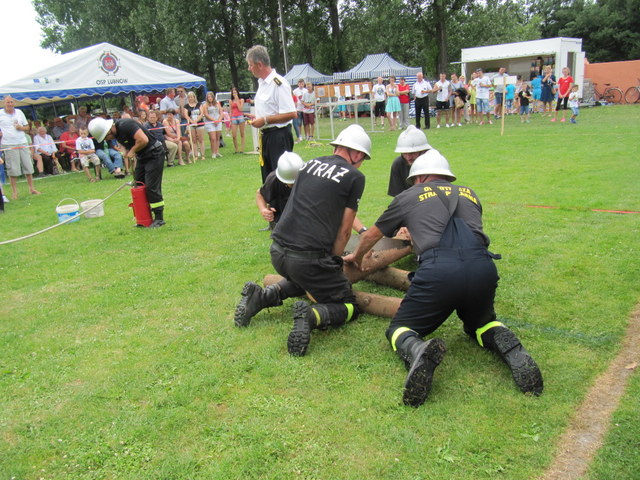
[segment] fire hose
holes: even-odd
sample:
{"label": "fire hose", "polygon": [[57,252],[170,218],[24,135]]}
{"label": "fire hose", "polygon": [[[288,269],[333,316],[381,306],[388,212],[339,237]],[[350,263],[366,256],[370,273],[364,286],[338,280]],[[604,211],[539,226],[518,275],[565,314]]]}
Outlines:
{"label": "fire hose", "polygon": [[39,231],[20,237],[13,239],[0,242],[0,245],[3,245],[13,243],[34,237],[48,231],[75,220],[80,216],[84,215],[103,204],[111,197],[127,186],[133,186],[135,182],[125,182],[114,191],[102,200],[89,208],[83,211],[76,215],[72,216],[65,220],[54,225],[48,227]]}

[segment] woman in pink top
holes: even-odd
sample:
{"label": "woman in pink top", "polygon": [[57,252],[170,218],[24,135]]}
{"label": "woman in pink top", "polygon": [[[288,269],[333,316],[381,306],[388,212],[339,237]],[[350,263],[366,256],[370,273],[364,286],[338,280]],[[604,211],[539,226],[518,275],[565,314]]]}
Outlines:
{"label": "woman in pink top", "polygon": [[409,110],[410,98],[409,94],[411,89],[410,85],[406,83],[406,79],[402,76],[398,85],[399,99],[401,108],[400,113],[400,128],[403,129],[407,128],[409,125]]}
{"label": "woman in pink top", "polygon": [[[231,99],[230,103],[231,109],[231,129],[235,152],[236,153],[243,153],[245,146],[245,119],[242,111],[244,103],[244,99],[240,98],[238,90],[236,87],[232,87],[231,92]],[[238,130],[240,131],[241,141],[241,147],[239,151],[238,149],[237,134]]]}

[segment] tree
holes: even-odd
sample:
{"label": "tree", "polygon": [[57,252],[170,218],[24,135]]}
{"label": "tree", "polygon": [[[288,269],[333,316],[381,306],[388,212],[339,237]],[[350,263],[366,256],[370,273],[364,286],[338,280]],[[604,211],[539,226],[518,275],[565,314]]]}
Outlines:
{"label": "tree", "polygon": [[559,35],[583,38],[583,47],[589,60],[602,62],[629,60],[640,58],[640,0],[601,0],[594,3],[586,3],[579,9],[572,11],[575,13],[559,31]]}
{"label": "tree", "polygon": [[579,38],[583,38],[583,47],[589,59],[597,61],[615,61],[637,59],[640,55],[640,0],[539,0],[531,5],[531,11],[542,18],[541,33],[544,37],[566,36]]}
{"label": "tree", "polygon": [[[581,37],[588,57],[596,62],[640,58],[640,0],[282,0],[288,63],[309,63],[324,73],[344,71],[368,54],[386,52],[404,64],[424,66],[427,74],[451,70],[451,61],[459,60],[460,48],[561,36]],[[285,74],[278,6],[275,0],[191,0],[188,14],[181,13],[175,3],[167,0],[138,0],[134,3],[117,0],[99,3],[82,0],[33,0],[44,35],[42,46],[63,53],[101,42],[112,43],[167,64],[205,77],[214,90],[229,89],[232,83],[245,90],[255,81],[245,67],[245,50],[256,44],[263,44],[270,53],[273,67]]]}

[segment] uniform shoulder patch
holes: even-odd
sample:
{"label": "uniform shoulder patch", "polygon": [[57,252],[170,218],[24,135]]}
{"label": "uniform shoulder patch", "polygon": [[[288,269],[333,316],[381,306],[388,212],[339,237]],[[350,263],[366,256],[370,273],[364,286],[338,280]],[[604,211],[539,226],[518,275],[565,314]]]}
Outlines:
{"label": "uniform shoulder patch", "polygon": [[282,85],[282,81],[279,78],[275,77],[274,79],[274,83],[278,86],[281,86]]}

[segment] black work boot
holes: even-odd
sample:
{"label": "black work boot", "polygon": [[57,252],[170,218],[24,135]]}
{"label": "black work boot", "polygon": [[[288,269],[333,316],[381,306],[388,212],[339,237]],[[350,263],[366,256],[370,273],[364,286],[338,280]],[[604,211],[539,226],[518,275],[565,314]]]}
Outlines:
{"label": "black work boot", "polygon": [[163,213],[164,207],[157,207],[152,209],[152,211],[154,215],[154,219],[152,223],[149,227],[150,228],[157,228],[161,227],[165,225],[165,222],[163,218]]}
{"label": "black work boot", "polygon": [[311,307],[306,301],[299,301],[294,304],[293,309],[294,325],[292,330],[289,335],[287,344],[289,353],[294,356],[304,356],[310,341],[311,330],[315,329],[326,330],[329,326],[338,327],[343,325],[349,321],[354,320],[358,317],[359,313],[357,306],[351,303],[321,304],[315,304]]}
{"label": "black work boot", "polygon": [[277,285],[270,285],[263,289],[254,282],[247,282],[244,286],[241,294],[242,298],[236,308],[234,315],[234,322],[237,327],[246,327],[250,324],[251,318],[264,308],[274,306],[282,305],[282,301],[280,297],[279,288]]}
{"label": "black work boot", "polygon": [[297,301],[293,306],[293,310],[294,326],[288,337],[287,346],[289,354],[293,356],[305,356],[310,340],[311,330],[316,327],[315,315],[306,301]]}
{"label": "black work boot", "polygon": [[543,390],[543,381],[541,373],[536,363],[521,343],[515,334],[505,326],[496,326],[489,329],[481,335],[483,343],[485,347],[498,353],[511,370],[515,382],[519,389],[524,393],[531,393],[537,396],[541,394]]}
{"label": "black work boot", "polygon": [[403,392],[403,403],[410,406],[417,407],[423,404],[426,400],[430,392],[435,368],[439,365],[443,358],[446,351],[446,346],[443,340],[437,338],[431,339],[425,342],[417,336],[411,336],[406,338],[398,348],[398,353],[405,363],[410,362],[409,371],[404,383]]}

